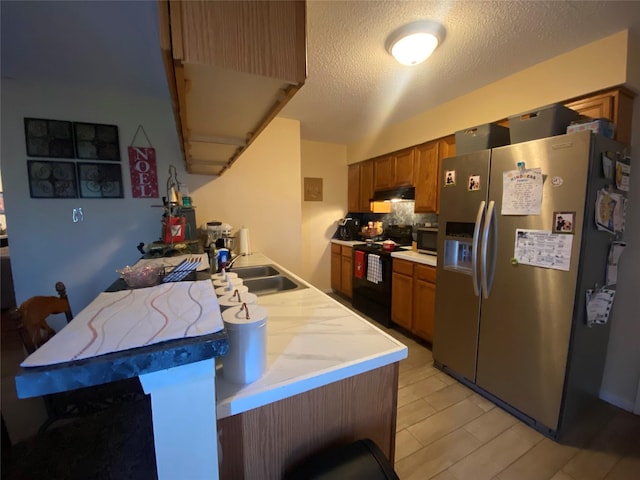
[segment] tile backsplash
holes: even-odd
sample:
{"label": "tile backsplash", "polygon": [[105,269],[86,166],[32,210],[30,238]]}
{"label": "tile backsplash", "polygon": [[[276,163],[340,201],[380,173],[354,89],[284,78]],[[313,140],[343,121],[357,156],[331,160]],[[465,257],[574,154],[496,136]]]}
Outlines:
{"label": "tile backsplash", "polygon": [[387,214],[367,214],[349,213],[349,216],[360,219],[360,225],[366,225],[368,221],[382,221],[384,226],[393,225],[410,225],[414,227],[415,234],[415,227],[422,226],[426,223],[437,224],[438,220],[438,215],[434,214],[418,214],[414,213],[414,201],[406,201],[392,204],[391,212]]}

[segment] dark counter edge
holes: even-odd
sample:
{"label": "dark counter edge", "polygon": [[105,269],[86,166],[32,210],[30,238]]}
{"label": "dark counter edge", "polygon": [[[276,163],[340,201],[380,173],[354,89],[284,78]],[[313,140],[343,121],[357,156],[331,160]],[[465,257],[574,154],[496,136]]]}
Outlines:
{"label": "dark counter edge", "polygon": [[153,372],[193,363],[227,354],[229,347],[226,330],[212,334],[167,341],[156,344],[74,361],[38,367],[22,367],[15,377],[18,398],[27,398],[76,389],[134,377]]}

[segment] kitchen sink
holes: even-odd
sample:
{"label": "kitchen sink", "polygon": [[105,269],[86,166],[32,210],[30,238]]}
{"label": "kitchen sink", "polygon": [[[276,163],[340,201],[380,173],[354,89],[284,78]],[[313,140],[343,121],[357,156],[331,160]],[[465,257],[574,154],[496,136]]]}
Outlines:
{"label": "kitchen sink", "polygon": [[257,278],[262,277],[268,277],[281,274],[278,270],[271,265],[255,265],[257,266],[238,267],[230,269],[230,272],[235,272],[238,276],[240,278],[244,280]]}
{"label": "kitchen sink", "polygon": [[276,293],[283,291],[288,291],[297,289],[306,288],[304,285],[298,283],[287,276],[280,274],[279,275],[257,278],[252,278],[245,280],[243,284],[248,288],[249,292],[259,296]]}

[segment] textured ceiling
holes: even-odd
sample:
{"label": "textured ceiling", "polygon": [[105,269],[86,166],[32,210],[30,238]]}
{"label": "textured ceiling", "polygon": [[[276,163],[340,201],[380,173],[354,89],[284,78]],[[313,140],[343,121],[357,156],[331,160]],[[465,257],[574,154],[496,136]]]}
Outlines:
{"label": "textured ceiling", "polygon": [[[349,143],[529,66],[625,29],[640,35],[640,1],[454,1],[312,1],[307,2],[308,42],[308,78],[306,84],[284,109],[281,115],[300,120],[303,139],[341,143]],[[1,0],[1,76],[27,81],[42,81],[117,90],[137,94],[168,97],[158,40],[156,1],[61,2],[55,1],[38,2]],[[399,26],[420,19],[438,20],[446,27],[446,40],[426,62],[416,67],[404,67],[396,63],[384,49],[386,37]]]}

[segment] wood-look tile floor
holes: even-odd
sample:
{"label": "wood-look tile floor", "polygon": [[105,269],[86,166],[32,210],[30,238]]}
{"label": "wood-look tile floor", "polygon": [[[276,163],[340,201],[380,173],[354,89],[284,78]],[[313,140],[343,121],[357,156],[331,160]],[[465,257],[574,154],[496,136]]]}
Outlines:
{"label": "wood-look tile floor", "polygon": [[[401,480],[640,480],[640,417],[604,402],[559,443],[546,437],[494,404],[434,367],[432,355],[428,345],[413,339],[395,329],[388,329],[372,321],[376,325],[406,345],[409,350],[408,358],[400,362],[396,447],[394,467]],[[332,295],[346,306],[351,307],[345,300]]]}

